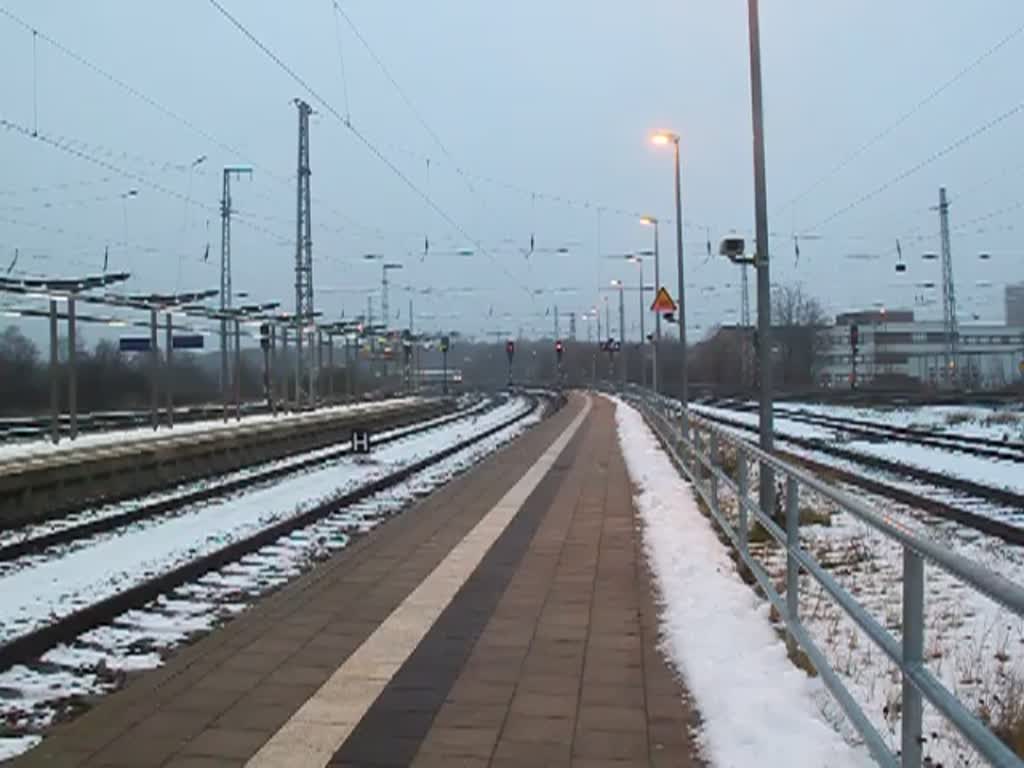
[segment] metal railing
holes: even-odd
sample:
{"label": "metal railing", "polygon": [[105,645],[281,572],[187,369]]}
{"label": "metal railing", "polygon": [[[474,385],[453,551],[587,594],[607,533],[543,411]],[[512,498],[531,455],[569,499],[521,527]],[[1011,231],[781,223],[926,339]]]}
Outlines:
{"label": "metal railing", "polygon": [[[784,621],[789,645],[799,645],[879,765],[895,768],[920,768],[924,744],[922,724],[924,701],[940,712],[981,756],[994,766],[1023,766],[1022,761],[924,665],[924,594],[926,561],[1018,615],[1024,617],[1024,589],[1013,582],[948,549],[918,537],[871,506],[790,463],[766,453],[735,434],[690,411],[683,411],[679,402],[634,388],[628,395],[660,437],[674,461],[690,481],[756,581]],[[800,491],[814,492],[902,547],[902,638],[895,637],[799,543]],[[839,608],[873,641],[898,668],[902,677],[902,726],[899,755],[894,754],[814,641],[800,616],[799,572],[810,574]],[[784,486],[785,530],[749,496],[751,468],[770,468]],[[784,596],[779,593],[766,570],[750,550],[749,529],[756,521],[786,554]],[[732,526],[720,503],[723,487],[736,496],[737,524]],[[723,447],[735,455],[735,479],[722,465]]]}

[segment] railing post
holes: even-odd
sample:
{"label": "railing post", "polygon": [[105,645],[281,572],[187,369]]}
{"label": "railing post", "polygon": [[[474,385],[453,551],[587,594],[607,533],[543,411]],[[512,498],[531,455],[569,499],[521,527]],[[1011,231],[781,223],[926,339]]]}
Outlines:
{"label": "railing post", "polygon": [[[789,474],[786,483],[786,527],[787,547],[786,594],[787,623],[796,623],[799,619],[799,565],[794,554],[799,547],[799,486],[795,478]],[[796,641],[791,633],[787,633],[787,646],[791,654],[796,651]]]}
{"label": "railing post", "polygon": [[748,554],[748,540],[749,534],[747,522],[747,508],[746,504],[749,484],[747,460],[741,445],[737,444],[737,474],[738,496],[738,535],[741,552],[744,556]]}
{"label": "railing post", "polygon": [[691,460],[692,464],[691,469],[694,481],[700,486],[703,480],[703,467],[700,460],[702,445],[700,430],[694,426],[691,431],[693,449],[691,455]]}
{"label": "railing post", "polygon": [[712,429],[709,435],[709,463],[711,467],[710,482],[710,489],[711,509],[716,515],[719,511],[718,488],[718,480],[717,471],[719,467],[719,459],[718,440],[717,433]]}
{"label": "railing post", "polygon": [[906,672],[907,668],[920,665],[923,661],[924,629],[924,560],[917,554],[904,545],[903,554],[903,612],[902,657],[903,666],[902,699],[901,768],[920,768],[922,759],[922,698],[920,693],[912,684]]}
{"label": "railing post", "polygon": [[684,465],[690,472],[692,478],[692,470],[690,458],[690,427],[688,418],[685,410],[681,410],[680,417],[681,451],[681,457]]}

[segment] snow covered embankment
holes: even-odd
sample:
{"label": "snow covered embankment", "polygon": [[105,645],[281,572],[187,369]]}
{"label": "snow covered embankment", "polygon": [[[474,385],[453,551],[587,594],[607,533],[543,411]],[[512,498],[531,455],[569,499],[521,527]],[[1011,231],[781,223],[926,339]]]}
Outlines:
{"label": "snow covered embankment", "polygon": [[768,608],[739,577],[726,549],[714,533],[711,522],[699,511],[695,497],[636,410],[620,401],[616,410],[619,437],[630,476],[636,488],[635,503],[642,520],[644,549],[659,592],[661,645],[669,660],[680,672],[702,716],[704,752],[718,768],[749,766],[797,768],[840,768],[873,765],[866,753],[847,744],[823,719],[814,698],[822,686],[788,661],[784,645],[769,623]]}

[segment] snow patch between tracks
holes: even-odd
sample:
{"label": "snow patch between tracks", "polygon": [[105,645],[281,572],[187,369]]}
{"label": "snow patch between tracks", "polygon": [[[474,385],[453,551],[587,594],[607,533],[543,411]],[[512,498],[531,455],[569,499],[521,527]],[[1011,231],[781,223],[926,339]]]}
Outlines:
{"label": "snow patch between tracks", "polygon": [[784,645],[769,623],[767,606],[740,579],[727,552],[698,508],[689,484],[682,479],[636,410],[617,400],[616,418],[619,436],[629,474],[636,487],[635,503],[642,521],[644,547],[660,594],[662,649],[683,676],[702,716],[702,741],[713,764],[722,768],[749,766],[800,768],[859,768],[873,765],[865,752],[852,747],[822,718],[816,700],[823,687],[789,662]]}

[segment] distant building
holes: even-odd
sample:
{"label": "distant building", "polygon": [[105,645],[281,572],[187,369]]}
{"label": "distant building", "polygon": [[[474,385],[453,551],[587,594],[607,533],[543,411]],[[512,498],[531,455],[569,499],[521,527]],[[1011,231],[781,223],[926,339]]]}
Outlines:
{"label": "distant building", "polygon": [[1008,326],[1024,326],[1024,282],[1006,285],[1005,290],[1005,300],[1006,322]]}
{"label": "distant building", "polygon": [[[833,388],[850,388],[854,378],[854,361],[851,340],[851,326],[857,325],[856,383],[860,387],[893,387],[923,385],[942,386],[949,384],[948,344],[942,321],[916,320],[911,310],[871,310],[837,315],[834,325],[822,331],[822,344],[818,355],[817,376],[820,385]],[[980,324],[961,324],[959,336],[959,383],[973,388],[993,389],[1024,380],[1024,321],[1014,325]]]}

